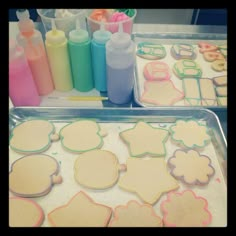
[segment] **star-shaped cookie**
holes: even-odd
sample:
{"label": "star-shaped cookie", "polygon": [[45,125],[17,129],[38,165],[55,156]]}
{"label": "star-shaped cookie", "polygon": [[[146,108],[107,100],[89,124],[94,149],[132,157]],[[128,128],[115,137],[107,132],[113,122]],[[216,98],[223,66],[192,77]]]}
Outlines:
{"label": "star-shaped cookie", "polygon": [[165,106],[166,105],[172,105],[180,100],[184,98],[184,94],[174,86],[174,84],[169,80],[164,80],[160,81],[145,81],[144,86],[144,91],[140,99],[141,101],[153,104]]}
{"label": "star-shaped cookie", "polygon": [[123,131],[120,134],[121,139],[126,143],[127,143],[129,148],[130,154],[132,156],[137,156],[137,157],[146,155],[147,154],[154,156],[165,156],[166,154],[165,144],[163,144],[167,141],[168,137],[168,130],[153,127],[147,123],[143,122],[144,121],[139,121],[133,128]]}
{"label": "star-shaped cookie", "polygon": [[127,163],[127,171],[120,179],[118,183],[119,187],[131,192],[135,192],[143,201],[148,203],[153,204],[161,197],[162,193],[168,192],[175,189],[179,187],[178,183],[168,172],[166,163],[163,158],[153,159],[143,160],[145,159],[138,159],[128,158]]}

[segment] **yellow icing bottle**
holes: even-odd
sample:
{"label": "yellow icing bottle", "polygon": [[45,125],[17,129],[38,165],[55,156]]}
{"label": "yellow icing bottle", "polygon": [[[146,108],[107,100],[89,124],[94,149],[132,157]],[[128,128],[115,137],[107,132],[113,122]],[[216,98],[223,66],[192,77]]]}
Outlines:
{"label": "yellow icing bottle", "polygon": [[61,91],[69,91],[74,88],[73,87],[72,77],[71,73],[69,56],[68,47],[68,43],[64,32],[56,29],[55,24],[55,23],[52,19],[52,30],[47,32],[46,35],[46,39],[45,43],[49,62],[52,74],[55,87],[56,90]]}

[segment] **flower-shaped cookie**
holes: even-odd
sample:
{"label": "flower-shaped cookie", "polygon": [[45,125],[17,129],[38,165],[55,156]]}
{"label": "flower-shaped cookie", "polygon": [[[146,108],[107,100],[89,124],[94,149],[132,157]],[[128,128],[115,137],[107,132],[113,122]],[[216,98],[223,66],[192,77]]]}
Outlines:
{"label": "flower-shaped cookie", "polygon": [[67,204],[59,207],[55,209],[48,214],[48,220],[52,226],[61,227],[103,227],[107,226],[112,214],[112,210],[110,207],[100,204],[96,203],[87,195],[81,191],[75,195]]}
{"label": "flower-shaped cookie", "polygon": [[211,164],[211,160],[206,156],[204,155],[200,155],[197,151],[193,150],[176,150],[173,156],[168,161],[168,165],[170,166],[171,170],[171,174],[178,179],[179,179],[188,184],[206,184],[209,182],[210,178],[214,173],[214,169]]}
{"label": "flower-shaped cookie", "polygon": [[110,222],[108,226],[111,227],[162,227],[162,219],[158,216],[156,214],[152,206],[147,204],[141,204],[136,201],[133,200],[128,202],[125,206],[121,205],[115,208],[114,217]]}
{"label": "flower-shaped cookie", "polygon": [[11,149],[17,152],[21,153],[25,153],[29,154],[34,153],[39,153],[47,150],[50,146],[52,141],[55,141],[59,139],[58,135],[54,133],[55,129],[54,125],[50,122],[45,120],[31,120],[24,122],[16,126],[13,131],[10,140],[10,145]]}
{"label": "flower-shaped cookie", "polygon": [[148,154],[154,156],[165,156],[166,154],[165,143],[167,141],[168,137],[168,130],[153,127],[147,123],[143,122],[144,121],[139,121],[133,128],[125,130],[120,133],[120,136],[123,141],[128,144],[129,149],[131,156],[137,156],[137,157],[146,155]]}
{"label": "flower-shaped cookie", "polygon": [[10,227],[36,227],[40,226],[43,222],[44,218],[44,213],[41,207],[35,202],[31,200],[23,198],[15,197],[11,197],[9,200],[9,223]]}
{"label": "flower-shaped cookie", "polygon": [[41,154],[36,154],[32,155],[29,155],[21,158],[14,162],[11,167],[11,171],[9,175],[9,188],[12,193],[18,196],[23,197],[37,197],[42,196],[48,194],[51,190],[54,184],[60,184],[62,181],[62,177],[57,175],[59,171],[59,165],[56,160],[52,157],[47,155]]}
{"label": "flower-shaped cookie", "polygon": [[199,227],[206,226],[210,224],[212,219],[212,216],[208,209],[208,205],[207,200],[202,197],[196,196],[194,192],[190,190],[186,190],[179,193],[172,192],[168,193],[167,199],[161,203],[161,209],[164,215],[163,221],[165,226],[180,227]]}
{"label": "flower-shaped cookie", "polygon": [[95,121],[89,120],[79,120],[65,126],[60,130],[59,134],[61,139],[61,143],[63,147],[64,148],[68,151],[78,153],[100,148],[103,144],[103,140],[102,136],[104,136],[101,132],[100,126]]}
{"label": "flower-shaped cookie", "polygon": [[174,141],[180,144],[181,144],[185,147],[189,148],[202,147],[206,146],[206,145],[211,139],[210,135],[208,133],[208,129],[206,125],[200,124],[197,121],[193,120],[177,120],[175,124],[170,127],[171,136]]}
{"label": "flower-shaped cookie", "polygon": [[140,198],[145,202],[150,203],[148,204],[153,204],[161,197],[162,193],[168,192],[172,190],[177,189],[179,186],[176,180],[171,176],[167,170],[166,163],[163,158],[153,159],[143,160],[145,159],[140,159],[128,158],[127,163],[127,172],[119,179],[118,185],[122,188],[128,191],[137,193]]}
{"label": "flower-shaped cookie", "polygon": [[75,175],[75,180],[80,184],[86,187],[94,189],[104,189],[110,187],[115,184],[119,177],[119,170],[122,170],[123,165],[120,165],[116,156],[116,155],[111,152],[104,150],[92,150],[79,155],[75,163],[74,169]]}
{"label": "flower-shaped cookie", "polygon": [[147,103],[154,104],[162,106],[172,105],[180,100],[184,98],[184,96],[183,92],[182,92],[176,88],[171,80],[163,80],[161,81],[145,81],[144,84],[144,91],[140,99],[142,101]]}

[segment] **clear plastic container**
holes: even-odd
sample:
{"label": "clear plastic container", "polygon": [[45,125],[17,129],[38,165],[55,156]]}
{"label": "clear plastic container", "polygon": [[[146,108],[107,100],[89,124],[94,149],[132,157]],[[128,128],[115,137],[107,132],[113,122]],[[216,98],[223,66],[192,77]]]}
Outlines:
{"label": "clear plastic container", "polygon": [[[41,18],[42,22],[44,26],[45,32],[46,33],[52,29],[51,24],[52,19],[54,19],[57,29],[60,30],[64,31],[67,38],[69,36],[69,32],[75,29],[76,27],[76,20],[78,19],[80,22],[80,26],[82,29],[86,29],[86,17],[87,13],[86,9],[41,9],[37,9],[37,12]],[[62,10],[67,10],[65,11],[71,13],[66,15],[69,15],[67,16],[62,14]],[[56,11],[60,10],[60,14]]]}

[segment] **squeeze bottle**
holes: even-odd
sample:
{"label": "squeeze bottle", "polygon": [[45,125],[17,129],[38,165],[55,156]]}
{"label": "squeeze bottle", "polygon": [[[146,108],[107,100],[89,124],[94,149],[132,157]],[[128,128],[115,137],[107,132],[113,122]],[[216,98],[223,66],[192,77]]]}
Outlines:
{"label": "squeeze bottle", "polygon": [[52,30],[48,31],[46,34],[46,39],[45,43],[48,57],[51,70],[56,91],[69,91],[73,89],[73,85],[70,66],[70,62],[68,48],[68,43],[64,32],[56,29],[55,23],[53,19],[52,22]]}
{"label": "squeeze bottle", "polygon": [[134,77],[135,55],[135,45],[128,33],[123,32],[122,25],[120,22],[119,27],[119,31],[113,34],[110,39],[106,44],[106,54],[107,76],[107,87],[108,97],[110,101],[116,104],[124,104],[130,102],[132,95],[133,88],[134,84]]}
{"label": "squeeze bottle", "polygon": [[12,102],[14,106],[38,106],[40,103],[40,99],[32,74],[25,55],[23,47],[17,45],[15,41],[10,39],[9,44],[9,94]]}
{"label": "squeeze bottle", "polygon": [[76,25],[76,29],[69,32],[69,40],[68,42],[70,58],[71,63],[72,75],[75,89],[82,92],[86,92],[91,90],[94,88],[93,75],[92,67],[91,48],[91,42],[87,31],[80,28],[79,26],[79,22],[77,19]]}
{"label": "squeeze bottle", "polygon": [[33,21],[29,17],[29,13],[26,9],[23,11],[17,10],[16,14],[19,20],[18,25],[20,33],[17,36],[17,40],[19,44],[23,47],[34,79],[36,84],[39,95],[46,95],[50,93],[54,90],[54,86],[50,69],[41,33],[35,29]]}
{"label": "squeeze bottle", "polygon": [[105,25],[101,23],[101,28],[93,33],[93,38],[91,43],[92,55],[93,74],[94,76],[95,87],[98,91],[105,92],[107,91],[107,85],[106,64],[106,50],[105,46],[106,42],[111,38],[112,33],[108,31],[105,31],[104,26]]}

